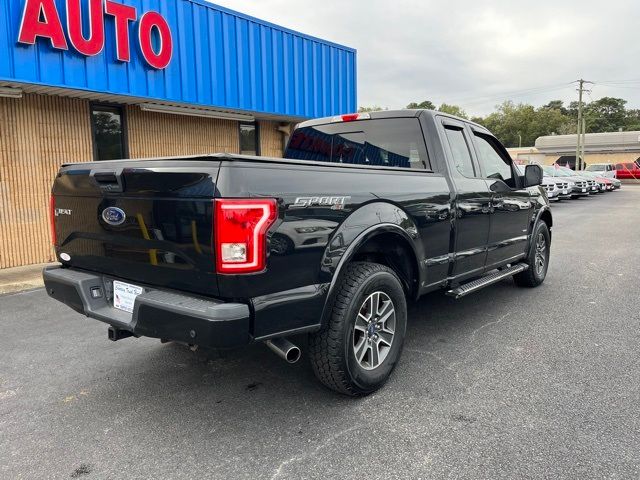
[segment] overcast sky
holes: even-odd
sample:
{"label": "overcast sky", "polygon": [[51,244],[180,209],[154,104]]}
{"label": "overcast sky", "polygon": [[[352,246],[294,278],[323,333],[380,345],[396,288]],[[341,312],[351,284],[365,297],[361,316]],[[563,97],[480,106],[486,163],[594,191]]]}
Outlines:
{"label": "overcast sky", "polygon": [[296,30],[358,49],[358,103],[362,106],[378,105],[391,108],[400,108],[412,101],[430,100],[437,104],[444,102],[460,104],[470,115],[491,113],[495,105],[507,99],[541,105],[553,99],[576,100],[575,86],[568,83],[581,77],[598,82],[592,88],[592,99],[613,96],[625,98],[631,107],[640,108],[640,0],[559,0],[555,1],[477,0],[218,0],[214,3]]}

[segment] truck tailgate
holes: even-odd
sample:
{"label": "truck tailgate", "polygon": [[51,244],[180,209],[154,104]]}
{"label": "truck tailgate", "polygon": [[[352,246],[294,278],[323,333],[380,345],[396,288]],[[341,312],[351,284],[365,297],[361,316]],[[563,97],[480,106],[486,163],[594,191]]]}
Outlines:
{"label": "truck tailgate", "polygon": [[58,258],[67,266],[98,272],[139,283],[209,295],[217,295],[218,291],[212,242],[213,230],[213,201],[220,164],[218,160],[171,159],[171,162],[159,160],[102,162],[62,166],[53,186],[52,205]]}

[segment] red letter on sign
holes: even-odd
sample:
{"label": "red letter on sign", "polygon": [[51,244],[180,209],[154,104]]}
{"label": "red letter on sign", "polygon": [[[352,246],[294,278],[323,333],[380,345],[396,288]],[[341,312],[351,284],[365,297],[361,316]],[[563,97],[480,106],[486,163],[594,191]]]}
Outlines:
{"label": "red letter on sign", "polygon": [[88,40],[83,36],[82,27],[83,22],[80,4],[80,0],[67,0],[67,29],[71,43],[79,53],[89,56],[97,55],[103,50],[105,40],[103,19],[102,0],[89,0],[89,10],[90,30]]}
{"label": "red letter on sign", "polygon": [[106,0],[105,7],[105,12],[114,17],[115,25],[115,30],[117,53],[118,60],[126,62],[130,62],[129,28],[129,21],[133,21],[136,19],[137,15],[136,9],[133,7],[114,2],[110,0]]}
{"label": "red letter on sign", "polygon": [[[18,42],[29,44],[35,44],[37,37],[49,38],[53,47],[59,49],[67,50],[68,47],[54,0],[26,0],[23,12],[22,20],[19,33]],[[40,20],[42,16],[43,21]]]}
{"label": "red letter on sign", "polygon": [[[139,32],[139,40],[141,49],[144,57],[151,66],[157,69],[164,69],[171,61],[173,47],[171,33],[169,26],[166,21],[159,13],[150,11],[144,14],[140,19]],[[160,42],[158,53],[154,51],[152,39],[153,30],[154,28],[158,31]]]}

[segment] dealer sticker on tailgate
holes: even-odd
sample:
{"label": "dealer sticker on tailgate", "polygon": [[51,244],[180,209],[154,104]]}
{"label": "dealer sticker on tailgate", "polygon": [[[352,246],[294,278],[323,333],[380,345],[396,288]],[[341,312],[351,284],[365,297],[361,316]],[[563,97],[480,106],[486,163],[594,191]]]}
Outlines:
{"label": "dealer sticker on tailgate", "polygon": [[144,288],[119,281],[113,281],[114,301],[114,307],[132,314],[136,297],[144,292]]}

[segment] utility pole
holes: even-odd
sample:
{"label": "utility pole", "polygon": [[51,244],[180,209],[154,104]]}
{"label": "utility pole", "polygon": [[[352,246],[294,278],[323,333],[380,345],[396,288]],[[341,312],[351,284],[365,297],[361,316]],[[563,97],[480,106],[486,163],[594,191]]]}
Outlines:
{"label": "utility pole", "polygon": [[585,162],[586,154],[586,120],[583,115],[582,122],[581,130],[582,132],[582,137],[581,146],[582,150],[581,157],[582,169],[586,168],[586,160]]}
{"label": "utility pole", "polygon": [[577,80],[579,86],[578,91],[579,95],[578,104],[577,137],[576,153],[575,170],[581,170],[581,138],[583,119],[583,93],[587,91],[583,86],[588,83],[592,84],[594,82],[587,81],[583,79]]}

